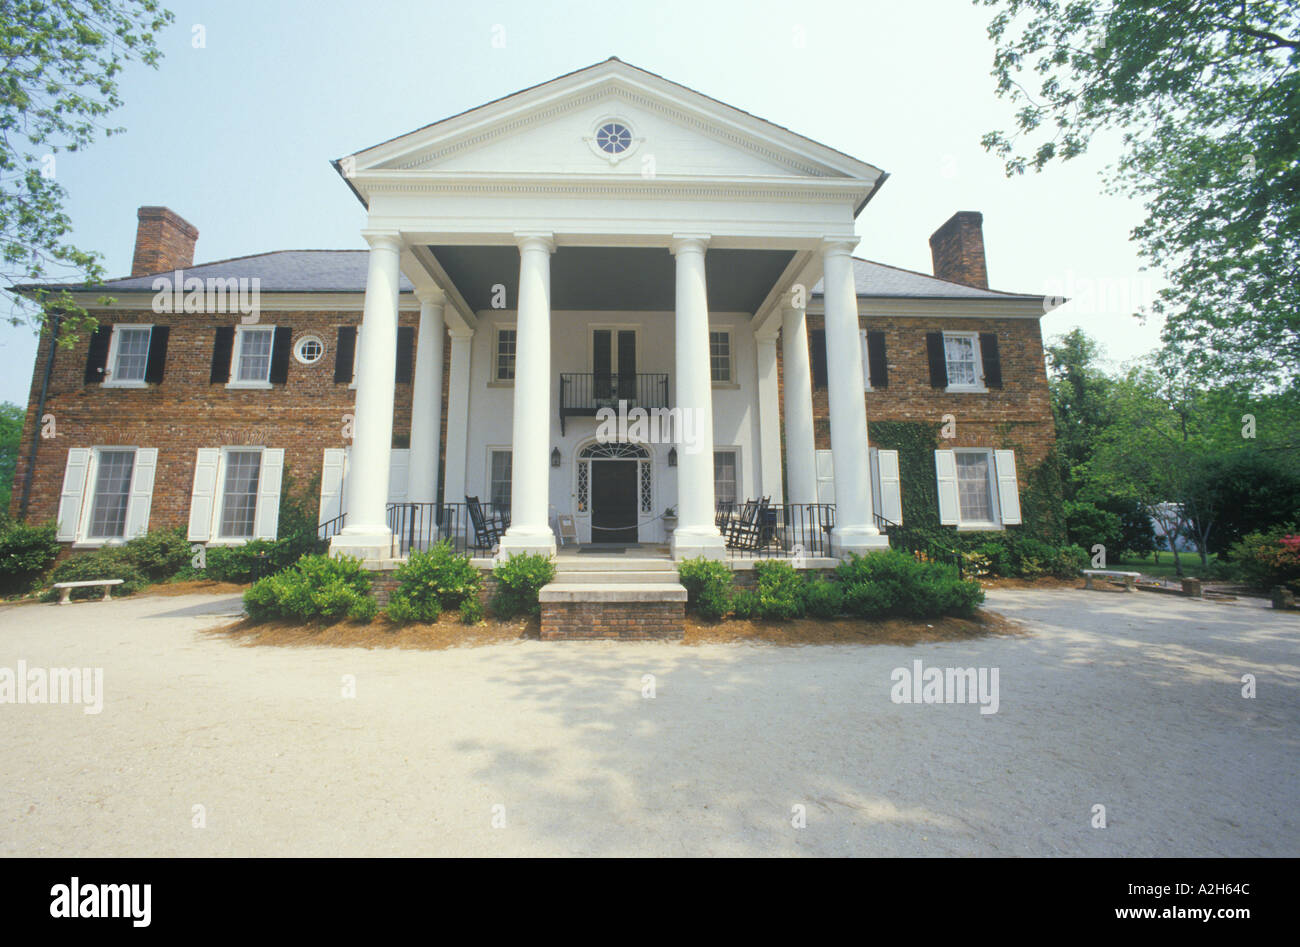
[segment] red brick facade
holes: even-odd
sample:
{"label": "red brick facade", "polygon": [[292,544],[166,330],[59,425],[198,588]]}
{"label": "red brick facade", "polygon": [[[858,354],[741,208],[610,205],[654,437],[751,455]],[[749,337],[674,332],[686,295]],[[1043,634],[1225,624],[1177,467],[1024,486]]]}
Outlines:
{"label": "red brick facade", "polygon": [[[251,445],[284,448],[285,470],[300,490],[320,475],[324,449],[346,447],[343,416],[354,411],[355,391],[347,384],[334,382],[334,358],[339,326],[357,326],[361,312],[263,312],[260,325],[291,327],[293,341],[311,333],[325,342],[325,356],[309,366],[289,357],[287,382],[268,389],[243,390],[210,381],[216,327],[239,325],[240,314],[158,314],[145,310],[97,312],[101,324],[150,324],[171,326],[163,382],[143,388],[110,388],[84,381],[89,339],[84,337],[71,349],[57,349],[44,414],[53,418],[55,437],[40,439],[27,516],[33,522],[56,518],[68,450],[72,447],[111,446],[157,447],[159,452],[149,524],[151,529],[187,525],[197,449]],[[29,404],[15,477],[11,512],[18,513],[29,460],[38,398],[50,349],[48,333],[39,342]],[[394,418],[394,443],[405,447],[410,431],[412,385],[397,385]],[[418,326],[418,312],[401,312],[399,321],[402,326]]]}
{"label": "red brick facade", "polygon": [[187,268],[192,265],[199,230],[166,207],[146,206],[138,209],[137,234],[133,257],[132,276],[139,276]]}

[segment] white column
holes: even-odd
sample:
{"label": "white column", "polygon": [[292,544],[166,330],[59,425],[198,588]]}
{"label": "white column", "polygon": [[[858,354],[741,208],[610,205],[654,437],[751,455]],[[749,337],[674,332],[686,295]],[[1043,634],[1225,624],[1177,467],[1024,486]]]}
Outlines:
{"label": "white column", "polygon": [[783,503],[782,475],[780,449],[780,425],[779,386],[776,349],[776,330],[755,335],[760,437],[760,472],[761,494],[771,497],[771,503],[778,504]]}
{"label": "white column", "polygon": [[801,504],[817,502],[814,429],[808,341],[805,308],[789,306],[783,310],[782,343],[782,357],[784,380],[784,413],[788,498],[791,503]]}
{"label": "white column", "polygon": [[468,421],[470,400],[471,355],[473,330],[454,328],[449,331],[452,338],[448,387],[447,431],[443,498],[446,503],[465,504],[465,493]]}
{"label": "white column", "polygon": [[708,238],[704,236],[681,236],[674,240],[676,295],[675,332],[676,398],[684,422],[675,433],[678,441],[678,525],[672,536],[672,554],[677,560],[701,556],[720,559],[726,556],[724,541],[715,524],[712,403],[705,255]]}
{"label": "white column", "polygon": [[829,407],[836,504],[833,549],[840,556],[887,548],[888,543],[875,526],[872,507],[864,389],[864,371],[862,363],[856,293],[850,254],[857,240],[826,240],[823,251],[823,271]]}
{"label": "white column", "polygon": [[548,505],[551,399],[550,257],[555,247],[550,234],[517,234],[520,251],[520,273],[518,297],[516,363],[514,385],[510,527],[501,539],[503,553],[539,553],[554,555],[556,546],[554,534],[549,524]]}
{"label": "white column", "polygon": [[433,503],[436,498],[439,449],[445,328],[443,316],[444,299],[441,290],[416,293],[422,303],[417,339],[413,390],[408,489],[408,500],[418,503]]}
{"label": "white column", "polygon": [[353,441],[346,484],[346,526],[331,541],[331,555],[349,555],[367,559],[386,559],[392,557],[392,535],[385,521],[391,459],[398,318],[400,236],[395,232],[371,232],[363,234],[371,246],[363,316],[363,332],[366,342],[359,352]]}

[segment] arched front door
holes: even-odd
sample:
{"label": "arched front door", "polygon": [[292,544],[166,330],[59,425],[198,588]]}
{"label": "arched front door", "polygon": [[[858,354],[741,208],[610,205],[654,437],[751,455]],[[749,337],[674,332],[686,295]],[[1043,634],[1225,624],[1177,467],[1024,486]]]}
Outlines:
{"label": "arched front door", "polygon": [[579,453],[578,467],[580,503],[584,499],[589,500],[591,516],[591,542],[596,543],[637,543],[639,539],[637,526],[641,503],[642,479],[649,471],[649,453],[643,446],[629,443],[593,443]]}

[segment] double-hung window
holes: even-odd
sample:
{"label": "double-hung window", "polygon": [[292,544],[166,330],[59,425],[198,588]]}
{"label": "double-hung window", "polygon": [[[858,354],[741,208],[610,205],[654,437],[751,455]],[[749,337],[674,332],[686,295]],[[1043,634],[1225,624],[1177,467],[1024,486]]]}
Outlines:
{"label": "double-hung window", "polygon": [[258,327],[239,326],[237,330],[231,378],[231,384],[235,386],[264,386],[270,384],[270,373],[274,340],[274,326]]}
{"label": "double-hung window", "polygon": [[511,382],[515,379],[517,336],[517,330],[513,328],[501,328],[497,330],[494,357],[493,380],[497,382]]}
{"label": "double-hung window", "polygon": [[995,525],[995,515],[992,467],[990,453],[986,450],[959,450],[955,452],[960,523],[964,525]]}
{"label": "double-hung window", "polygon": [[490,452],[489,495],[493,511],[504,511],[509,509],[511,504],[512,454],[510,450],[495,449]]}
{"label": "double-hung window", "polygon": [[88,520],[84,537],[89,540],[105,540],[125,538],[128,505],[135,461],[135,451],[131,449],[104,449],[95,451],[95,476]]}
{"label": "double-hung window", "polygon": [[262,452],[258,450],[227,450],[225,457],[225,467],[221,490],[221,508],[218,533],[219,539],[246,539],[254,537],[259,482],[261,473]]}
{"label": "double-hung window", "polygon": [[713,383],[729,384],[733,381],[732,372],[731,332],[726,331],[710,330],[709,335],[709,346],[711,379]]}
{"label": "double-hung window", "polygon": [[984,381],[982,375],[978,334],[971,332],[944,332],[943,337],[948,383],[948,390],[984,390]]}
{"label": "double-hung window", "polygon": [[150,325],[114,325],[109,361],[109,369],[104,382],[105,386],[143,386],[145,382],[152,329]]}
{"label": "double-hung window", "polygon": [[724,502],[733,503],[737,502],[738,482],[738,475],[737,452],[733,450],[714,450],[714,482],[715,502]]}

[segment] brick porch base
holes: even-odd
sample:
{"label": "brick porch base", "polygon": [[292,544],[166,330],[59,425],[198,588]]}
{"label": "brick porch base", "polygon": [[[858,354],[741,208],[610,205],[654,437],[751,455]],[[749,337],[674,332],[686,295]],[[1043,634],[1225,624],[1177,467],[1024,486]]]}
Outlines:
{"label": "brick porch base", "polygon": [[684,633],[685,601],[598,602],[558,601],[541,603],[541,640],[592,640],[596,639],[629,640],[649,639],[670,640],[682,639]]}

